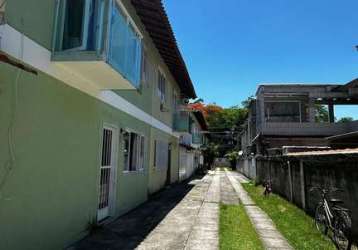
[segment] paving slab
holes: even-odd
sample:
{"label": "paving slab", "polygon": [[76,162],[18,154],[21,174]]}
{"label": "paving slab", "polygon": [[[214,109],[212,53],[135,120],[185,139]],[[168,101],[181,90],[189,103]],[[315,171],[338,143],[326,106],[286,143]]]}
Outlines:
{"label": "paving slab", "polygon": [[205,202],[219,203],[220,201],[220,174],[219,176],[220,171],[218,170],[217,170],[212,174],[212,181],[205,197]]}
{"label": "paving slab", "polygon": [[262,209],[255,205],[255,204],[241,184],[247,181],[244,176],[236,172],[230,171],[232,172],[226,171],[226,174],[234,189],[237,192],[241,202],[243,203],[245,210],[251,222],[259,236],[266,250],[267,249],[274,249],[291,250],[293,249],[288,242],[283,236],[276,228],[272,220]]}
{"label": "paving slab", "polygon": [[219,249],[219,207],[222,200],[228,204],[236,204],[239,202],[238,197],[224,171],[216,170],[210,172],[202,178],[195,178],[185,183],[174,186],[163,191],[138,208],[126,214],[74,245],[71,249],[78,250],[90,250],[135,249],[144,250],[159,249],[182,250],[186,249],[191,250],[215,250]]}
{"label": "paving slab", "polygon": [[[220,203],[229,204],[239,204],[239,196],[228,176],[225,171],[215,170],[200,178],[195,178],[187,182],[168,188],[154,196],[147,202],[131,212],[128,213],[89,236],[84,239],[71,248],[75,250],[110,250],[118,249],[125,250],[129,249],[148,250],[162,249],[179,250],[219,250],[219,217]],[[261,217],[256,216],[255,219],[261,219]],[[238,177],[233,175],[234,178]]]}
{"label": "paving slab", "polygon": [[219,204],[210,202],[204,202],[201,208],[194,226],[191,232],[187,242],[184,249],[197,250],[217,250],[219,247],[219,237],[218,239],[219,231],[218,233],[219,228],[218,224]]}
{"label": "paving slab", "polygon": [[226,205],[235,205],[239,204],[239,198],[233,187],[230,182],[227,176],[226,175],[225,171],[221,171],[220,173],[219,171],[220,179],[220,197],[221,203],[225,204]]}

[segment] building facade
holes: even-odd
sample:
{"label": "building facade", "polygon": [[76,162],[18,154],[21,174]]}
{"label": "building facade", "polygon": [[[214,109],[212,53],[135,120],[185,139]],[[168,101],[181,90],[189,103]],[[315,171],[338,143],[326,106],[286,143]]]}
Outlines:
{"label": "building facade", "polygon": [[131,0],[27,0],[12,0],[1,6],[0,47],[0,136],[1,140],[0,155],[0,249],[63,249],[85,235],[89,224],[109,222],[147,200],[148,194],[156,192],[167,184],[179,181],[179,137],[176,131],[178,104],[184,99],[196,98],[196,95],[184,62],[179,51],[165,11],[160,1]]}
{"label": "building facade", "polygon": [[[304,148],[312,148],[323,149],[329,146],[328,137],[352,132],[358,130],[358,121],[340,122],[335,121],[334,106],[351,105],[358,105],[358,81],[354,80],[344,85],[334,84],[317,84],[313,85],[299,84],[263,84],[259,86],[256,94],[256,98],[250,103],[248,119],[240,136],[241,151],[241,161],[239,165],[243,172],[254,179],[256,175],[256,157],[281,154],[291,150],[301,150]],[[322,118],[322,113],[318,110],[325,106],[329,117]]]}
{"label": "building facade", "polygon": [[177,129],[179,137],[179,180],[182,181],[187,179],[192,176],[195,171],[204,164],[204,157],[201,151],[201,147],[207,144],[207,137],[205,133],[208,129],[207,124],[203,115],[201,111],[190,110],[190,105],[183,109],[179,112],[177,117],[181,121],[178,125]]}

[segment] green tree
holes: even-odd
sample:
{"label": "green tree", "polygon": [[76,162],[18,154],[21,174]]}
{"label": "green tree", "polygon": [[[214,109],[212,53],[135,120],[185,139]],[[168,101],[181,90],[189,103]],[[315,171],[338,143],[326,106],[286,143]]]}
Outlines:
{"label": "green tree", "polygon": [[207,169],[211,169],[212,166],[216,157],[218,157],[219,153],[219,147],[217,144],[213,143],[209,143],[204,147],[202,148],[202,152],[204,159],[204,164]]}
{"label": "green tree", "polygon": [[315,122],[320,123],[324,122],[328,122],[329,120],[329,115],[328,108],[325,106],[320,104],[316,104],[315,107],[316,111],[315,118]]}
{"label": "green tree", "polygon": [[208,116],[207,119],[209,126],[209,130],[227,130],[238,129],[243,123],[246,120],[248,112],[246,108],[242,108],[237,106],[233,106],[233,107],[221,109],[217,108],[214,112],[208,112]]}
{"label": "green tree", "polygon": [[255,97],[253,96],[251,96],[249,97],[241,103],[242,107],[248,109],[250,105],[255,99]]}
{"label": "green tree", "polygon": [[230,163],[231,167],[233,170],[236,169],[236,165],[239,158],[239,152],[237,151],[232,151],[228,153],[225,155],[225,159],[226,157]]}
{"label": "green tree", "polygon": [[339,119],[338,122],[339,123],[345,123],[354,121],[355,120],[351,117],[343,117]]}

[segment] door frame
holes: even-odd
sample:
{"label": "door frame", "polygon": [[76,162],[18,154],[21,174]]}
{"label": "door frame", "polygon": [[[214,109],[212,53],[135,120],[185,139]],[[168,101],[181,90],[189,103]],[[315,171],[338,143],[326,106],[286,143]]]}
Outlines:
{"label": "door frame", "polygon": [[[119,128],[113,124],[107,123],[103,123],[101,130],[101,134],[100,138],[101,138],[99,158],[99,170],[98,183],[97,185],[98,191],[96,207],[96,212],[97,222],[100,222],[111,216],[115,215],[116,203],[117,179],[118,160],[119,138]],[[100,211],[98,207],[99,205],[100,193],[101,171],[102,164],[103,140],[103,133],[104,129],[111,130],[112,132],[112,137],[111,160],[111,164],[109,192],[108,212],[107,216],[103,217],[98,216],[100,215]]]}

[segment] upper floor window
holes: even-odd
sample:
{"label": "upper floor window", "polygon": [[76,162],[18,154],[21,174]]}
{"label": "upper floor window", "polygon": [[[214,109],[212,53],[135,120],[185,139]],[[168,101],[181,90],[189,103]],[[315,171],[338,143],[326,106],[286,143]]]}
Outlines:
{"label": "upper floor window", "polygon": [[145,146],[145,137],[136,133],[132,132],[125,131],[123,134],[124,154],[124,171],[136,171],[144,169]]}
{"label": "upper floor window", "polygon": [[301,112],[301,103],[298,101],[283,101],[281,102],[277,101],[274,101],[270,102],[266,102],[264,103],[265,107],[265,121],[268,122],[300,122],[302,121]]}
{"label": "upper floor window", "polygon": [[113,3],[112,14],[111,29],[109,43],[109,63],[125,77],[128,80],[132,83],[139,89],[140,82],[142,55],[142,37],[141,35],[129,16],[123,8],[116,3]]}
{"label": "upper floor window", "polygon": [[177,112],[178,110],[178,95],[176,91],[173,91],[173,96],[172,103],[173,113]]}
{"label": "upper floor window", "polygon": [[3,24],[5,21],[5,17],[6,1],[8,0],[0,0],[0,24]]}
{"label": "upper floor window", "polygon": [[158,71],[158,95],[162,104],[164,104],[166,101],[166,80],[164,75],[159,69]]}
{"label": "upper floor window", "polygon": [[143,48],[142,53],[141,70],[141,84],[143,85],[147,85],[149,80],[148,61],[147,54],[145,50]]}
{"label": "upper floor window", "polygon": [[[83,62],[90,61],[104,61],[111,66],[111,68],[120,73],[121,78],[117,78],[116,81],[121,81],[124,77],[134,88],[139,88],[141,79],[142,36],[134,22],[129,15],[121,1],[115,0],[58,0],[58,4],[56,20],[56,28],[54,48],[56,60],[73,61]],[[110,68],[106,77],[112,78]]]}
{"label": "upper floor window", "polygon": [[60,0],[59,5],[57,20],[58,27],[57,28],[59,31],[57,35],[55,50],[58,51],[82,51],[86,50],[93,51],[97,49],[99,40],[97,38],[99,31],[101,19],[103,8],[100,8],[102,1],[90,0]]}
{"label": "upper floor window", "polygon": [[159,169],[166,169],[168,165],[168,159],[169,147],[169,143],[164,141],[159,140],[155,140],[154,145],[154,166]]}

